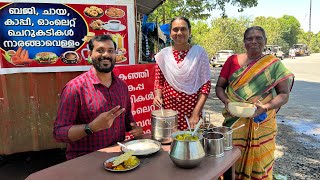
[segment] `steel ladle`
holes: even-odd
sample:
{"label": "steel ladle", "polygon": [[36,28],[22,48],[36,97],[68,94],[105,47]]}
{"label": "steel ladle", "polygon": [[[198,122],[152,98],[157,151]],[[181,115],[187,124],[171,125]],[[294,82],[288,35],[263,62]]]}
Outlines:
{"label": "steel ladle", "polygon": [[231,131],[227,131],[230,132],[232,131],[233,133],[233,131],[241,128],[245,126],[245,124],[244,124],[240,125],[240,126],[230,130]]}
{"label": "steel ladle", "polygon": [[200,118],[200,119],[195,128],[192,134],[192,136],[194,136],[196,132],[197,132],[200,127],[201,123],[202,125],[203,119]]}

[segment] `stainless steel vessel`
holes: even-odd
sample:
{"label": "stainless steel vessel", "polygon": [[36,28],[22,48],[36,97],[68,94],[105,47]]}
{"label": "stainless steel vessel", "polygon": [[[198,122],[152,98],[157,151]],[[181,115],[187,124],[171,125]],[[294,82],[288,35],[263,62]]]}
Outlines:
{"label": "stainless steel vessel", "polygon": [[204,134],[204,149],[207,155],[209,156],[218,157],[222,157],[224,154],[224,137],[222,133],[214,132],[209,132]]}
{"label": "stainless steel vessel", "polygon": [[213,131],[221,133],[224,135],[224,150],[231,150],[233,148],[232,141],[232,137],[233,139],[232,134],[232,128],[224,126],[220,126],[222,127],[216,127],[212,128]]}
{"label": "stainless steel vessel", "polygon": [[164,109],[162,110],[155,110],[151,112],[152,117],[151,120],[151,129],[152,139],[156,140],[162,143],[163,144],[167,144],[172,142],[172,133],[176,132],[177,130],[177,126],[178,118],[177,116],[178,112],[173,110],[168,109]]}
{"label": "stainless steel vessel", "polygon": [[179,140],[175,139],[176,136],[180,134],[184,134],[186,133],[190,134],[193,132],[187,131],[180,131],[172,134],[173,140],[173,141],[170,147],[170,155],[169,153],[170,158],[176,166],[183,168],[193,168],[199,165],[205,156],[205,153],[203,147],[200,142],[203,138],[202,134],[197,133],[199,140]]}

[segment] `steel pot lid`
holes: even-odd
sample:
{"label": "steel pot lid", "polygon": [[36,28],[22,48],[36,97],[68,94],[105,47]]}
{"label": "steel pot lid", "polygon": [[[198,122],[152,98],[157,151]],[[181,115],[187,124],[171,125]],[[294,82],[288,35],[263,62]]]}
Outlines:
{"label": "steel pot lid", "polygon": [[179,113],[178,112],[170,109],[165,109],[161,110],[155,110],[151,112],[152,116],[159,117],[170,117],[175,116]]}

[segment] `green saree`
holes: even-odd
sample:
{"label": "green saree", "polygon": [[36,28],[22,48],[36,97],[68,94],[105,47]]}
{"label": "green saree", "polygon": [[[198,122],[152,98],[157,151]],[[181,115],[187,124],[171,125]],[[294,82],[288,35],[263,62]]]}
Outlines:
{"label": "green saree", "polygon": [[[225,118],[224,126],[235,127],[245,124],[245,127],[239,130],[233,132],[233,145],[239,147],[241,150],[241,156],[236,164],[236,179],[272,179],[272,171],[274,160],[275,142],[275,138],[277,130],[276,119],[276,110],[275,109],[267,111],[267,118],[259,124],[253,122],[253,119],[249,118],[242,118],[231,116],[226,110],[222,111]],[[290,91],[293,83],[293,74],[287,69],[285,67],[280,60],[271,55],[266,55],[261,58],[247,67],[243,67],[238,70],[230,77],[229,84],[226,90],[227,97],[232,101],[245,102],[249,102],[253,103],[260,102],[264,105],[277,95],[274,88],[279,82],[288,80]]]}

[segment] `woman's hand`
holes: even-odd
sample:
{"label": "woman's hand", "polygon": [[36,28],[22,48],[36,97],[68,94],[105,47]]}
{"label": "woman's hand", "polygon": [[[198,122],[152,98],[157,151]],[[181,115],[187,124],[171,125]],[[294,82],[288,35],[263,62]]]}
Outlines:
{"label": "woman's hand", "polygon": [[198,116],[196,115],[191,115],[191,118],[190,116],[189,121],[191,129],[193,129],[197,126],[196,125],[198,122],[200,118],[199,114]]}
{"label": "woman's hand", "polygon": [[226,99],[225,102],[224,101],[226,111],[229,112],[228,105],[231,101],[228,99]]}
{"label": "woman's hand", "polygon": [[255,112],[251,117],[252,118],[256,117],[262,114],[262,113],[266,113],[268,109],[267,108],[265,105],[259,104],[257,103],[255,104],[257,108]]}
{"label": "woman's hand", "polygon": [[163,104],[163,100],[162,97],[158,96],[155,96],[153,102],[153,104],[160,108],[161,108]]}

